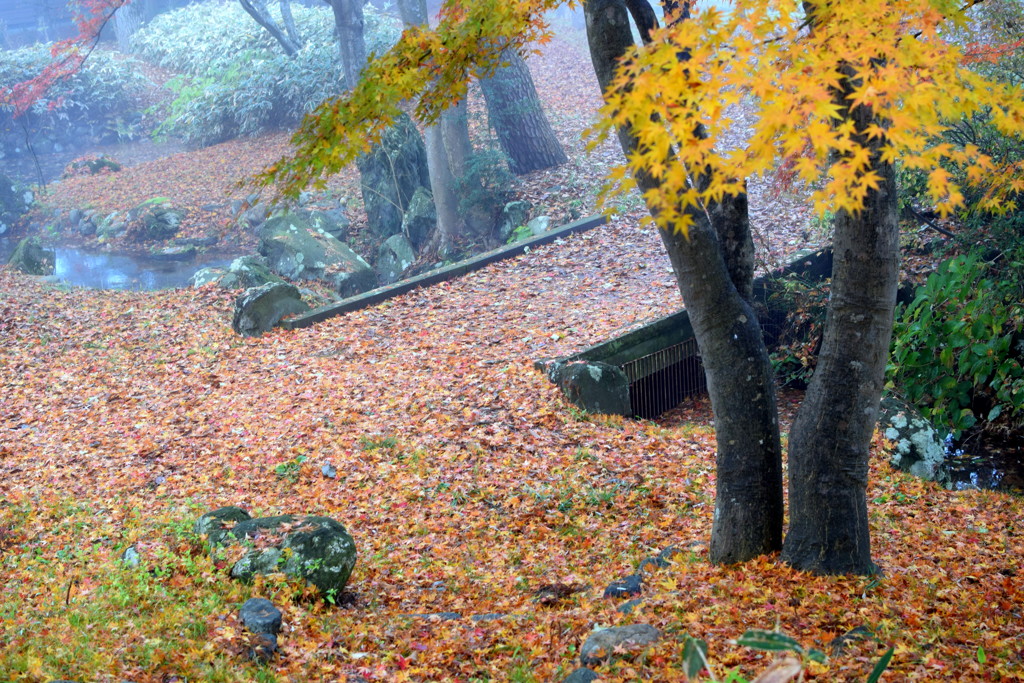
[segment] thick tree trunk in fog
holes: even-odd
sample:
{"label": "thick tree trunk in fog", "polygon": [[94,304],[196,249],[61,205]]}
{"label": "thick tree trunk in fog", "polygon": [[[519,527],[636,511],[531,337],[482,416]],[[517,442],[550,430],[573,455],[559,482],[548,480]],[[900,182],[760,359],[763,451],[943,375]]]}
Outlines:
{"label": "thick tree trunk in fog", "polygon": [[144,4],[142,0],[135,0],[124,5],[115,13],[114,30],[120,52],[127,54],[131,52],[131,40],[140,27],[143,19],[144,9]]}
{"label": "thick tree trunk in fog", "polygon": [[354,88],[359,79],[360,74],[366,63],[367,57],[365,42],[365,22],[361,0],[327,0],[331,6],[334,16],[340,57],[343,70],[344,87],[347,91]]}
{"label": "thick tree trunk in fog", "polygon": [[486,101],[490,125],[494,128],[503,151],[508,157],[511,170],[518,175],[566,163],[567,158],[544,113],[526,62],[515,50],[507,49],[501,55],[507,65],[499,68],[491,77],[480,81]]}

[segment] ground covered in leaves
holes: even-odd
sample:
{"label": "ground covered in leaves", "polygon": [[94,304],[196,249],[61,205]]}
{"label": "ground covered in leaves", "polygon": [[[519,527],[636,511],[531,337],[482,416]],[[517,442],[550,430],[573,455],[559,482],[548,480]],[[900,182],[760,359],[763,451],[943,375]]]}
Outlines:
{"label": "ground covered in leaves", "polygon": [[[228,329],[232,294],[214,290],[125,293],[66,290],[5,271],[0,274],[4,412],[0,418],[1,669],[13,680],[341,680],[356,673],[372,680],[557,680],[576,667],[582,639],[600,624],[651,623],[666,635],[643,655],[599,668],[606,680],[681,680],[681,642],[686,633],[706,640],[715,674],[737,667],[750,676],[766,666],[765,656],[729,643],[748,628],[778,629],[836,656],[808,673],[823,680],[863,680],[886,647],[897,648],[887,680],[1009,680],[1022,674],[1021,594],[1017,560],[1024,550],[1023,499],[984,491],[949,492],[890,471],[881,452],[874,457],[869,494],[876,560],[885,574],[875,578],[818,578],[791,571],[769,558],[734,567],[711,567],[705,559],[714,493],[713,435],[706,406],[695,404],[660,423],[591,416],[574,411],[532,366],[532,360],[571,352],[679,305],[654,235],[617,223],[458,279],[302,330],[241,340]],[[236,585],[202,550],[189,525],[205,511],[231,503],[261,514],[300,512],[331,515],[347,525],[358,543],[358,565],[340,606],[325,605],[283,579]],[[250,595],[270,597],[286,612],[281,655],[264,668],[246,662],[237,608]],[[603,588],[671,545],[684,550],[670,567],[648,571],[642,604],[628,615],[616,611],[622,601],[602,598]],[[143,555],[139,568],[124,567],[118,557],[131,544]],[[450,622],[410,616],[442,612],[461,614]],[[327,462],[339,471],[335,480],[320,473]]]}
{"label": "ground covered in leaves", "polygon": [[[568,354],[679,308],[676,286],[656,234],[635,225],[643,210],[627,201],[612,224],[452,281],[298,331],[242,340],[229,330],[233,293],[209,289],[138,293],[70,290],[0,269],[0,679],[36,681],[333,681],[358,676],[371,680],[558,681],[579,665],[579,647],[593,628],[647,622],[664,633],[645,653],[597,667],[604,680],[681,681],[684,636],[704,638],[716,677],[735,669],[753,678],[771,658],[731,642],[749,628],[778,629],[832,656],[805,673],[819,680],[863,680],[889,646],[896,650],[885,680],[1012,680],[1022,678],[1024,655],[1019,558],[1024,552],[1023,499],[993,492],[947,491],[891,471],[881,450],[873,455],[869,501],[878,577],[824,578],[793,572],[771,557],[734,567],[711,567],[706,554],[714,496],[714,439],[709,407],[698,400],[653,423],[588,415],[571,408],[532,364],[536,359]],[[358,562],[347,593],[332,606],[282,577],[236,584],[190,531],[196,517],[221,505],[239,505],[258,515],[299,512],[332,516],[347,526],[357,542]],[[170,196],[192,209],[187,234],[216,232],[241,241],[226,210],[238,172],[253,172],[285,143],[283,134],[141,163],[116,175],[63,181],[51,200],[58,205],[125,209],[153,196]],[[597,91],[575,45],[557,42],[547,58],[530,64],[559,134],[572,153],[571,164],[519,180],[516,191],[559,218],[592,208],[596,177],[618,157],[612,147],[582,158],[580,112],[596,104]],[[813,240],[801,201],[754,183],[754,222],[762,248],[779,257]],[[266,666],[249,662],[237,608],[250,596],[269,597],[285,611],[280,654]],[[641,603],[628,613],[617,610],[625,600],[602,598],[604,587],[671,546],[680,550],[669,567],[647,567]],[[138,568],[119,561],[131,545],[141,554]],[[800,396],[786,395],[783,407],[789,413]],[[458,613],[451,621],[415,615]]]}

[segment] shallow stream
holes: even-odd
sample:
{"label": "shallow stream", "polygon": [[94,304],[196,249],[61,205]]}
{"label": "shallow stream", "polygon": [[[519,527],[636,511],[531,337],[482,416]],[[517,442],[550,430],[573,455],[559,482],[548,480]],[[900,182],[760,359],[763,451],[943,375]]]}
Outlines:
{"label": "shallow stream", "polygon": [[[156,290],[188,286],[190,279],[195,272],[206,267],[227,267],[232,259],[222,255],[212,256],[199,255],[194,259],[183,261],[162,261],[138,255],[89,251],[70,247],[57,247],[55,251],[55,272],[51,279],[68,285],[96,289],[141,290]],[[0,239],[0,263],[6,263],[16,246],[16,241]]]}

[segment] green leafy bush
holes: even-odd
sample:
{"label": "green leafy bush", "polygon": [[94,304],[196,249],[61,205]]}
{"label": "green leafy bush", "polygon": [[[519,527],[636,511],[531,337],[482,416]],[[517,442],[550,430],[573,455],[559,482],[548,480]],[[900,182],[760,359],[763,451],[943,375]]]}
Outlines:
{"label": "green leafy bush", "polygon": [[[138,97],[148,82],[134,67],[134,61],[98,49],[89,58],[82,69],[67,79],[59,82],[20,119],[16,121],[10,108],[0,108],[0,130],[5,154],[11,154],[24,145],[23,123],[35,141],[46,139],[61,142],[79,142],[88,138],[114,137],[117,129],[137,106]],[[0,51],[0,89],[5,89],[38,76],[52,59],[49,46],[40,44],[16,50]]]}
{"label": "green leafy bush", "polygon": [[1001,417],[1008,423],[1020,422],[1024,416],[1024,375],[1021,331],[1024,327],[1024,289],[1022,285],[1022,250],[1019,246],[998,269],[975,255],[958,256],[943,263],[917,291],[912,303],[898,308],[889,371],[890,386],[900,392],[937,426],[944,427],[956,437],[981,421],[993,422]]}
{"label": "green leafy bush", "polygon": [[[158,133],[180,136],[191,142],[206,144],[293,124],[325,99],[340,94],[341,72],[334,32],[334,18],[330,8],[294,6],[292,10],[304,47],[293,57],[287,57],[272,37],[235,2],[206,2],[161,14],[136,34],[133,45],[141,58],[182,74],[168,83],[176,97]],[[393,43],[400,33],[396,22],[367,6],[364,10],[366,21],[367,50],[381,52]]]}

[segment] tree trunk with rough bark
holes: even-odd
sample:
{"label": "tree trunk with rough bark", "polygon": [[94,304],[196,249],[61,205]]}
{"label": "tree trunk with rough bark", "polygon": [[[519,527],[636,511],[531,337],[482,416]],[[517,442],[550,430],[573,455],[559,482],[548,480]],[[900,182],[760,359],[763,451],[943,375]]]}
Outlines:
{"label": "tree trunk with rough bark", "polygon": [[[710,551],[712,563],[738,563],[780,549],[782,541],[783,508],[781,454],[773,374],[756,315],[749,302],[753,269],[753,255],[745,196],[728,198],[704,211],[689,212],[694,221],[686,238],[678,231],[661,231],[703,360],[714,415],[717,444],[717,490]],[[595,71],[602,89],[609,87],[618,58],[633,45],[626,5],[622,0],[591,0],[585,4],[588,39]],[[629,130],[619,130],[620,144],[628,155],[639,145]],[[654,188],[657,182],[647,176],[636,178],[641,191]]]}
{"label": "tree trunk with rough bark", "polygon": [[444,143],[453,175],[457,178],[465,176],[467,163],[473,151],[469,136],[468,121],[468,109],[466,101],[462,100],[442,113],[441,122]]}
{"label": "tree trunk with rough bark", "polygon": [[291,11],[291,0],[279,0],[279,7],[286,35],[288,36],[295,46],[300,50],[303,46],[303,42],[296,26],[294,18]]}
{"label": "tree trunk with rough bark", "polygon": [[[811,383],[789,434],[789,483],[790,523],[782,556],[784,561],[799,569],[826,574],[870,574],[877,570],[871,559],[866,495],[870,443],[877,419],[892,331],[900,255],[895,176],[892,164],[882,163],[878,139],[872,140],[863,132],[875,121],[870,108],[863,106],[843,110],[844,119],[853,122],[859,141],[872,151],[872,169],[883,179],[877,189],[870,190],[860,213],[838,212],[835,219],[834,258],[831,291],[822,346]],[[836,101],[845,107],[856,75],[847,72]]]}
{"label": "tree trunk with rough bark", "polygon": [[114,23],[114,30],[119,50],[126,55],[131,52],[131,40],[140,27],[143,19],[144,3],[139,0],[123,4],[116,13]]}
{"label": "tree trunk with rough bark", "polygon": [[365,21],[361,0],[324,0],[331,5],[333,11],[340,57],[342,65],[344,86],[347,91],[354,88],[366,63],[367,57],[365,41]]}
{"label": "tree trunk with rough bark", "polygon": [[545,115],[526,62],[515,50],[507,49],[502,52],[502,57],[507,66],[500,67],[492,76],[480,81],[487,106],[489,123],[495,130],[502,149],[508,158],[511,171],[519,175],[565,163],[567,158]]}

